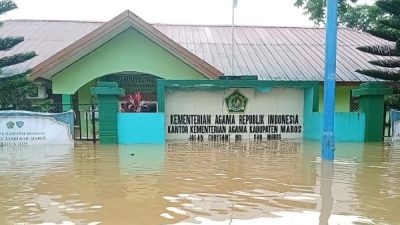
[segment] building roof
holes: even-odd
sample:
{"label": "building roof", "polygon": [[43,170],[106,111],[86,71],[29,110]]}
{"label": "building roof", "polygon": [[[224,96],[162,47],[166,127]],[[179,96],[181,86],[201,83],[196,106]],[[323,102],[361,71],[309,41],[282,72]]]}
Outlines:
{"label": "building roof", "polygon": [[217,79],[223,73],[191,52],[186,49],[140,18],[133,13],[127,10],[111,20],[105,23],[60,51],[34,66],[32,72],[32,78],[35,79],[40,78],[51,79],[51,77],[80,59],[109,41],[129,28],[133,28],[177,58],[188,65],[201,74],[210,79]]}
{"label": "building roof", "polygon": [[[324,57],[325,29],[321,28],[277,27],[250,26],[237,26],[235,30],[236,43],[235,58],[235,75],[257,75],[260,80],[282,80],[323,81],[324,73]],[[3,73],[12,73],[30,68],[36,69],[43,62],[77,41],[102,26],[104,22],[28,20],[7,20],[0,29],[0,36],[24,36],[26,40],[9,51],[0,52],[0,57],[26,51],[36,51],[38,56],[27,62],[8,68],[3,68]],[[181,25],[153,24],[153,27],[160,31],[181,46],[227,75],[231,75],[231,27],[214,25]],[[339,28],[338,33],[337,70],[337,82],[360,82],[376,80],[355,72],[356,69],[369,68],[375,68],[367,61],[383,58],[358,51],[355,47],[367,45],[393,44],[384,40],[365,33],[356,31],[346,28]]]}

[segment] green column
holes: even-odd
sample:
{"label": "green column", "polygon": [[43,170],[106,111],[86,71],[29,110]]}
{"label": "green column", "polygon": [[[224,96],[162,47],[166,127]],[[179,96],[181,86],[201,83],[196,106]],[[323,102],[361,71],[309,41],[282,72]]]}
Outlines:
{"label": "green column", "polygon": [[73,95],[63,94],[62,97],[62,110],[64,111],[68,111],[73,109],[72,103],[73,105],[72,96]]}
{"label": "green column", "polygon": [[119,104],[118,106],[119,97],[125,95],[124,89],[118,87],[118,84],[115,82],[99,82],[97,86],[91,88],[91,95],[97,95],[98,102],[99,116],[99,121],[100,143],[103,144],[118,144],[118,131],[117,133],[118,125],[118,120]]}
{"label": "green column", "polygon": [[392,89],[385,87],[384,83],[371,82],[360,85],[360,89],[353,90],[353,97],[359,97],[360,110],[366,114],[365,139],[366,142],[379,142],[383,141],[384,135],[383,131],[384,127],[384,101],[385,95],[392,94]]}

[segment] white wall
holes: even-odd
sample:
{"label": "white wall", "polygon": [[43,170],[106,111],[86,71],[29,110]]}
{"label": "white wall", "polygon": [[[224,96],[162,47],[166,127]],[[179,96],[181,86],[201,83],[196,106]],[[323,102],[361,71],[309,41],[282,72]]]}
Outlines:
{"label": "white wall", "polygon": [[[257,133],[262,135],[263,139],[283,138],[295,139],[303,137],[303,119],[304,97],[304,90],[292,88],[275,88],[266,93],[259,92],[251,88],[243,88],[239,89],[215,90],[167,90],[166,95],[166,106],[165,110],[166,116],[166,129],[167,139],[187,139],[194,135],[201,135],[206,142],[213,133],[199,133],[195,134],[191,132],[191,126],[225,126],[226,130],[225,134],[218,133],[219,137],[213,136],[221,139],[221,135],[229,135],[229,127],[232,126],[245,126],[238,123],[240,115],[255,115],[259,118],[264,117],[264,123],[255,125],[247,124],[247,133],[239,133],[243,139],[254,139],[254,133],[250,133],[250,126],[259,126],[270,127],[269,132]],[[232,94],[236,90],[248,98],[247,106],[244,113],[230,113],[227,108],[225,101],[226,97]],[[211,115],[211,124],[179,124],[173,123],[173,119],[170,115]],[[271,115],[289,115],[298,116],[298,124],[270,124],[267,117]],[[234,115],[235,119],[235,124],[221,125],[215,123],[215,115]],[[298,132],[281,133],[281,126],[292,126],[302,130]],[[231,141],[235,139],[235,134],[231,134],[229,137]],[[272,132],[275,128],[279,131],[276,133]],[[178,130],[182,132],[175,132]]]}

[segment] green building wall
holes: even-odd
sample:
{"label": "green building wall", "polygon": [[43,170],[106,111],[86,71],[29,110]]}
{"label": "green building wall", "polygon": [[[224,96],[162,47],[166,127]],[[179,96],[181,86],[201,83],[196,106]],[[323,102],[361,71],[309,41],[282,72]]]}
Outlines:
{"label": "green building wall", "polygon": [[[338,112],[350,112],[350,108],[351,90],[358,88],[358,86],[336,86],[336,94],[335,111]],[[324,108],[324,103],[323,105],[324,97],[324,88],[322,84],[319,89],[319,112],[323,112]]]}
{"label": "green building wall", "polygon": [[[86,84],[78,90],[77,95],[78,93],[79,104],[96,104],[96,96],[91,95],[90,90],[90,88],[96,86],[96,80],[94,80]],[[85,106],[80,106],[81,108],[79,109],[89,109]]]}
{"label": "green building wall", "polygon": [[[336,141],[341,142],[364,142],[365,140],[364,133],[365,135],[365,121],[366,117],[365,113],[361,112],[335,112],[335,129]],[[321,104],[321,99],[315,99],[320,95],[320,86],[316,86],[305,89],[304,122],[304,139],[313,140],[321,140],[322,135],[323,123],[323,111],[317,109],[318,103]]]}
{"label": "green building wall", "polygon": [[[80,131],[84,137],[85,136],[87,135],[90,137],[94,136],[93,135],[93,127],[91,119],[91,114],[85,112],[89,111],[91,104],[97,104],[97,98],[96,96],[91,94],[90,92],[90,88],[96,86],[96,81],[94,80],[86,84],[78,90],[77,94],[78,94],[79,109],[80,113],[81,123]],[[99,126],[99,122],[97,118],[95,121],[95,125],[98,129]],[[86,121],[86,117],[88,117],[88,124]],[[76,134],[77,133],[79,131],[75,131]]]}
{"label": "green building wall", "polygon": [[203,75],[149,39],[133,28],[129,28],[112,39],[103,45],[77,61],[52,77],[53,89],[53,93],[58,94],[73,94],[86,84],[102,76],[119,72],[130,71],[152,74],[165,79],[206,79]]}
{"label": "green building wall", "polygon": [[[118,35],[103,45],[82,58],[57,74],[52,79],[54,93],[74,95],[78,90],[79,100],[79,104],[89,104],[92,96],[90,95],[89,88],[94,86],[96,79],[105,75],[121,72],[130,71],[152,74],[167,80],[197,80],[206,79],[203,75],[165,50],[133,28],[129,28]],[[336,93],[336,112],[349,112],[350,108],[351,90],[357,88],[357,86],[337,86]],[[323,111],[323,84],[319,89],[319,111]]]}

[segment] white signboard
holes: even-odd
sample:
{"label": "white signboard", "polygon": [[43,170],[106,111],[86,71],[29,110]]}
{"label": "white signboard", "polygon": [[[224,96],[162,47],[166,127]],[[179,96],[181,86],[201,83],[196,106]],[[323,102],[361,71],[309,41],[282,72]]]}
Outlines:
{"label": "white signboard", "polygon": [[288,88],[276,88],[272,89],[268,92],[260,92],[251,88],[242,88],[238,89],[218,90],[168,90],[166,96],[166,129],[167,139],[181,140],[185,139],[201,141],[230,141],[250,139],[251,140],[267,140],[298,139],[303,137],[303,124],[304,92],[302,89]]}
{"label": "white signboard", "polygon": [[393,141],[397,141],[400,140],[400,111],[396,111],[392,110],[390,116],[391,116],[392,126],[392,139]]}
{"label": "white signboard", "polygon": [[396,141],[400,140],[400,121],[394,121],[393,123],[393,127],[392,131],[393,130],[392,138],[395,142]]}
{"label": "white signboard", "polygon": [[14,111],[6,111],[0,113],[0,147],[15,146],[46,145],[49,144],[73,144],[72,132],[70,123],[73,122],[73,116],[72,112],[60,114],[50,114]]}

